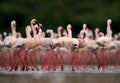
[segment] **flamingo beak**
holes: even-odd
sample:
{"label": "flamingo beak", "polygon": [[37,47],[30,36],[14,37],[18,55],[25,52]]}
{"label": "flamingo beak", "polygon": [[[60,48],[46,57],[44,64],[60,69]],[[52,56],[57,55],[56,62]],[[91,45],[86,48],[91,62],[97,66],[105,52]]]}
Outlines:
{"label": "flamingo beak", "polygon": [[48,31],[47,36],[50,37],[50,33]]}
{"label": "flamingo beak", "polygon": [[112,27],[112,23],[110,23],[110,27]]}
{"label": "flamingo beak", "polygon": [[39,28],[43,29],[43,25],[41,24],[39,24]]}

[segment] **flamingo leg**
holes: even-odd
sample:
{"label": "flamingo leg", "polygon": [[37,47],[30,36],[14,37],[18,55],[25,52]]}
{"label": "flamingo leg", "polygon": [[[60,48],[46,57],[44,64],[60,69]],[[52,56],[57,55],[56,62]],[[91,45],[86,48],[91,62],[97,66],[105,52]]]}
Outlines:
{"label": "flamingo leg", "polygon": [[30,59],[32,63],[37,70],[38,72],[39,70],[39,69],[36,64],[33,60],[33,58],[34,57],[30,56]]}

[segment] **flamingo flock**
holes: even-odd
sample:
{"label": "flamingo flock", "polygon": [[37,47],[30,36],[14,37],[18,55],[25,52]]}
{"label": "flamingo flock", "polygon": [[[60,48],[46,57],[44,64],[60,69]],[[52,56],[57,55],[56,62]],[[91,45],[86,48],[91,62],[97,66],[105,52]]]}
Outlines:
{"label": "flamingo flock", "polygon": [[41,23],[39,23],[37,19],[33,19],[30,21],[30,25],[27,25],[25,29],[26,37],[27,38],[22,37],[21,33],[16,31],[16,22],[15,20],[11,21],[11,33],[7,34],[6,32],[3,32],[3,34],[0,34],[0,68],[4,70],[11,70],[9,71],[15,70],[15,71],[19,70],[23,71],[36,70],[38,71],[43,70],[51,70],[55,71],[57,69],[55,68],[60,68],[63,72],[65,65],[70,66],[70,67],[72,71],[79,70],[80,68],[84,69],[88,67],[89,66],[93,66],[91,67],[97,66],[98,70],[102,67],[102,69],[109,68],[112,66],[117,67],[119,68],[120,64],[120,33],[113,35],[112,33],[112,29],[111,25],[113,20],[109,19],[107,21],[106,33],[105,35],[102,31],[101,33],[98,27],[93,31],[87,27],[87,24],[83,24],[83,27],[78,34],[76,38],[75,39],[72,35],[72,28],[73,28],[71,24],[68,24],[66,29],[61,26],[60,25],[57,29],[57,33],[55,33],[52,29],[48,29],[45,31],[43,31],[43,27]]}

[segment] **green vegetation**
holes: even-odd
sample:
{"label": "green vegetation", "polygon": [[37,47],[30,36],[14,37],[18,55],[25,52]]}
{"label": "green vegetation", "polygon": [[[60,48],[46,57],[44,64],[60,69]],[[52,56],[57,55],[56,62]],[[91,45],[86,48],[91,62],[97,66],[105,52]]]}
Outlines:
{"label": "green vegetation", "polygon": [[0,33],[7,30],[8,33],[10,30],[10,24],[11,20],[16,20],[18,25],[18,31],[24,33],[25,26],[26,26],[31,23],[30,22],[31,19],[34,18],[38,19],[43,25],[45,29],[49,28],[53,28],[56,32],[56,28],[60,25],[66,28],[67,24],[71,23],[74,29],[73,28],[73,32],[77,33],[81,30],[82,26],[83,23],[87,23],[88,27],[92,29],[99,27],[101,31],[105,31],[106,26],[106,22],[108,18],[111,18],[113,22],[112,29],[113,31],[114,29],[114,33],[119,32],[120,20],[120,10],[119,12],[120,6],[120,0],[18,0],[11,0],[9,1],[5,0],[1,0],[0,3]]}

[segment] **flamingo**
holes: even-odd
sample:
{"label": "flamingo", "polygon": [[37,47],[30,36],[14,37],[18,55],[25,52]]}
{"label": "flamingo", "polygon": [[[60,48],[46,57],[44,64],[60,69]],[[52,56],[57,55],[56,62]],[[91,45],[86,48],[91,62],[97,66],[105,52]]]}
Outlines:
{"label": "flamingo", "polygon": [[[87,62],[90,57],[90,62],[92,65],[93,61],[93,56],[91,55],[94,55],[96,50],[98,47],[98,46],[95,41],[91,38],[90,39],[90,34],[88,33],[89,31],[89,29],[87,29],[87,25],[85,24],[83,24],[83,28],[80,32],[79,37],[80,35],[79,42],[79,50],[83,56],[81,56],[79,57],[83,59],[84,66],[84,68],[87,63],[86,60]],[[98,31],[97,29],[96,31]]]}
{"label": "flamingo", "polygon": [[58,38],[62,36],[61,32],[63,29],[62,25],[61,27],[60,25],[57,29],[58,34]]}
{"label": "flamingo", "polygon": [[[100,48],[104,49],[102,50],[109,49],[110,49],[114,47],[113,43],[112,42],[112,31],[110,26],[112,21],[109,19],[107,21],[107,29],[106,30],[107,34],[105,36],[103,33],[99,33],[99,37],[95,40],[99,47]],[[107,50],[102,52],[105,53],[103,55],[104,59],[103,60],[103,69],[106,63],[105,60],[107,57],[107,53],[106,55],[107,51]],[[100,60],[98,62],[98,69],[99,69],[101,65],[99,64]],[[96,57],[98,61],[98,59],[100,57]]]}
{"label": "flamingo", "polygon": [[[38,25],[39,24],[35,25],[35,24],[37,21],[38,20],[34,19],[32,20],[31,21],[31,26],[33,33],[33,38],[31,37],[30,32],[30,27],[29,26],[25,27],[27,28],[25,29],[29,31],[26,31],[26,36],[29,38],[17,38],[13,47],[14,48],[19,48],[23,50],[24,49],[25,50],[24,63],[22,60],[20,61],[25,64],[23,64],[23,69],[22,69],[23,71],[25,67],[27,71],[29,69],[28,66],[28,60],[29,62],[28,57],[28,52],[29,50],[34,48],[39,45],[39,41],[38,36],[36,30],[36,29]],[[38,71],[39,69],[35,66],[37,69]],[[19,51],[19,50],[18,49],[18,51]],[[20,59],[21,59],[21,58],[20,57]]]}
{"label": "flamingo", "polygon": [[97,39],[96,38],[96,43],[100,46],[104,46],[105,47],[109,46],[112,40],[112,31],[110,25],[111,25],[111,21],[112,20],[108,19],[107,24],[107,32],[106,30],[107,33],[105,37],[103,34],[99,34],[102,35],[102,36]]}
{"label": "flamingo", "polygon": [[[79,48],[79,42],[77,38],[72,38],[72,36],[71,25],[69,24],[68,23],[67,28],[68,34],[65,34],[68,36],[60,37],[57,39],[59,41],[61,48],[60,46],[59,51],[64,51],[65,53],[67,49],[68,53],[71,49],[71,51],[75,50]],[[72,67],[72,70],[74,70],[74,67]],[[72,55],[72,54],[71,53],[71,55]],[[73,62],[74,62],[74,61],[73,60]]]}
{"label": "flamingo", "polygon": [[61,37],[60,37],[57,39],[61,45],[62,46],[68,48],[78,48],[79,47],[79,43],[78,39],[74,38],[72,38],[72,36],[71,25],[69,23],[67,26],[67,32],[68,32],[67,36]]}
{"label": "flamingo", "polygon": [[[15,28],[16,22],[15,21],[11,21],[11,25],[12,35],[8,36],[6,35],[8,34],[4,33],[4,37],[5,37],[3,41],[4,45],[1,49],[2,52],[6,52],[5,57],[4,55],[5,58],[10,57],[12,58],[13,56],[12,57],[14,50],[12,48],[16,41],[16,26]],[[11,68],[13,64],[9,63],[11,64]],[[6,65],[7,65],[7,64],[6,63]]]}
{"label": "flamingo", "polygon": [[[54,33],[52,29],[45,30],[47,31],[45,32],[50,34],[50,37],[45,37],[45,33],[42,29],[42,25],[35,19],[32,19],[30,23],[30,25],[26,26],[25,30],[26,34],[26,36],[27,37],[23,38],[20,32],[16,32],[16,23],[15,21],[11,21],[11,29],[12,33],[9,33],[9,36],[5,31],[3,38],[0,34],[0,57],[2,61],[1,64],[4,64],[0,66],[5,69],[12,68],[10,69],[11,71],[13,67],[16,70],[19,65],[18,63],[20,63],[20,68],[22,68],[22,70],[29,70],[29,68],[30,66],[33,71],[34,68],[32,67],[35,67],[35,69],[39,70],[36,64],[35,65],[35,60],[40,61],[42,64],[42,66],[47,65],[48,69],[50,69],[50,68],[55,70],[56,66],[61,66],[62,71],[63,69],[63,61],[68,63],[70,59],[72,63],[72,69],[74,72],[75,68],[73,67],[78,67],[82,64],[84,66],[90,63],[91,65],[93,61],[92,57],[93,58],[97,59],[98,69],[102,67],[104,69],[110,63],[110,59],[115,61],[115,65],[120,65],[120,59],[119,55],[120,49],[119,51],[120,45],[120,40],[119,42],[120,36],[120,34],[119,33],[114,35],[114,37],[112,37],[112,32],[111,28],[112,20],[110,19],[107,20],[106,34],[105,34],[102,32],[100,32],[99,28],[96,28],[95,31],[95,37],[93,40],[93,34],[92,30],[88,28],[86,24],[83,24],[83,28],[80,32],[79,34],[79,38],[73,38],[72,35],[72,25],[70,24],[67,25],[66,29],[61,35],[62,29],[62,27],[60,26],[58,27],[57,32],[58,33]],[[9,63],[8,64],[8,59],[11,62]],[[15,57],[13,60],[13,56]],[[89,61],[92,60],[91,62]],[[22,62],[22,67],[21,65]]]}
{"label": "flamingo", "polygon": [[4,38],[6,39],[3,40],[5,46],[10,47],[10,48],[15,44],[16,40],[16,34],[17,36],[16,29],[16,25],[15,27],[16,23],[13,19],[13,21],[11,21],[11,24],[12,36],[8,36]]}

